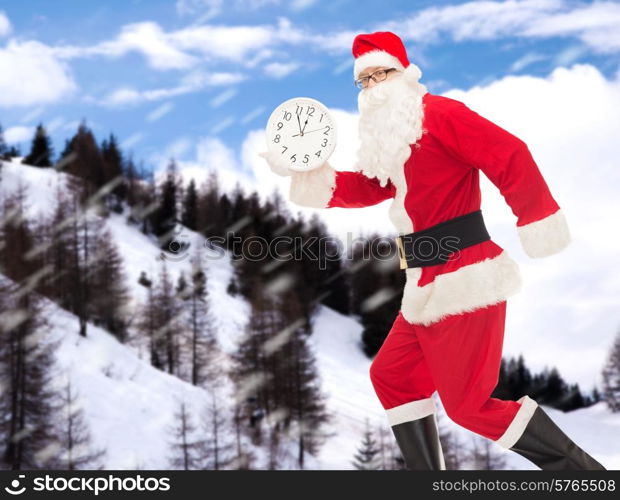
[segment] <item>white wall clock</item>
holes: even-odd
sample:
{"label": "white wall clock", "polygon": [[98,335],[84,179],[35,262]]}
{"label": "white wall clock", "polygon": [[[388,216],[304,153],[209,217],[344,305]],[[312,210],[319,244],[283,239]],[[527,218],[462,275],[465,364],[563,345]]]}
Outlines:
{"label": "white wall clock", "polygon": [[334,151],[337,133],[336,124],[327,107],[317,100],[306,97],[296,97],[283,102],[273,111],[268,121],[266,129],[266,136],[267,146],[270,151],[277,153],[282,160],[288,163],[289,168],[296,171],[307,171],[320,167]]}

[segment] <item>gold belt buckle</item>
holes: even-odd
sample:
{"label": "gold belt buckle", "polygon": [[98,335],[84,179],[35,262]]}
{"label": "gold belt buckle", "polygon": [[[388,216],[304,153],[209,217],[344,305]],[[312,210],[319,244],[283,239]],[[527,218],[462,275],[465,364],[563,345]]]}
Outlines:
{"label": "gold belt buckle", "polygon": [[406,269],[408,268],[407,261],[405,257],[405,253],[404,248],[401,237],[398,235],[395,239],[397,244],[399,256],[400,264],[400,269]]}

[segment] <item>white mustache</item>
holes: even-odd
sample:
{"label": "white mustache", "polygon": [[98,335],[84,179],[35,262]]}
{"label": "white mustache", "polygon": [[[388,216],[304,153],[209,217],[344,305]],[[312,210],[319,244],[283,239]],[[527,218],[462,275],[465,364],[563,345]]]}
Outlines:
{"label": "white mustache", "polygon": [[389,94],[386,90],[386,82],[382,82],[382,84],[377,85],[374,87],[361,90],[358,96],[358,103],[360,111],[375,109],[383,104],[389,96]]}

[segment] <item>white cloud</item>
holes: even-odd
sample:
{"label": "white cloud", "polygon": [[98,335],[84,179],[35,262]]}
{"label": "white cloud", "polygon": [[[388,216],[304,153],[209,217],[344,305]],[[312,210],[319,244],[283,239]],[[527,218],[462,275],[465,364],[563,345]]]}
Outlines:
{"label": "white cloud", "polygon": [[222,11],[223,0],[177,0],[176,5],[177,13],[181,16],[193,16],[200,14],[201,21],[204,22],[218,15]]}
{"label": "white cloud", "polygon": [[147,101],[155,101],[176,96],[198,91],[209,86],[218,86],[237,83],[245,79],[245,76],[239,73],[210,73],[200,70],[196,70],[182,78],[179,84],[175,87],[145,90],[137,90],[132,87],[122,87],[113,91],[105,97],[101,102],[104,106],[113,107],[120,107],[137,104]]}
{"label": "white cloud", "polygon": [[213,136],[218,134],[235,123],[235,116],[228,116],[224,118],[219,120],[218,120],[216,124],[211,127],[210,132]]}
{"label": "white cloud", "polygon": [[58,57],[67,59],[100,56],[117,58],[133,52],[141,53],[153,69],[161,70],[186,69],[193,67],[200,61],[232,62],[248,66],[256,63],[256,58],[263,59],[271,54],[271,47],[283,44],[287,45],[298,44],[307,39],[309,35],[293,27],[290,21],[285,18],[278,18],[277,25],[240,25],[236,26],[216,25],[191,25],[178,30],[167,32],[163,30],[159,24],[149,21],[134,23],[123,26],[120,33],[116,38],[90,46],[83,46],[66,45],[54,47],[54,52]]}
{"label": "white cloud", "polygon": [[585,47],[580,45],[574,45],[568,47],[557,54],[556,55],[553,60],[553,66],[567,66],[577,61],[580,57],[584,55],[587,51]]}
{"label": "white cloud", "polygon": [[4,137],[5,141],[9,144],[20,143],[26,141],[30,141],[34,137],[35,131],[35,127],[21,126],[15,126],[7,128],[4,132]]}
{"label": "white cloud", "polygon": [[302,11],[307,9],[313,5],[316,4],[316,0],[293,0],[291,3],[291,9],[295,11]]}
{"label": "white cloud", "polygon": [[146,120],[150,122],[153,122],[158,120],[170,112],[175,106],[170,102],[166,102],[155,108],[152,112],[147,115]]}
{"label": "white cloud", "polygon": [[132,52],[138,52],[145,56],[149,65],[155,70],[186,69],[192,67],[198,62],[197,58],[174,46],[170,39],[170,34],[164,32],[160,26],[154,22],[147,21],[125,25],[121,28],[121,32],[115,39],[102,42],[93,46],[84,47],[67,45],[54,48],[55,53],[62,58],[71,58],[101,56],[117,58]]}
{"label": "white cloud", "polygon": [[407,19],[379,23],[372,30],[392,30],[404,39],[426,44],[438,43],[442,32],[450,35],[454,41],[475,40],[488,40],[515,36],[529,38],[544,38],[572,36],[578,38],[596,52],[605,53],[612,53],[620,50],[620,5],[614,2],[597,2],[590,4],[577,4],[560,0],[510,0],[502,2],[480,0],[461,4],[427,8],[416,13]]}
{"label": "white cloud", "polygon": [[260,105],[241,118],[240,122],[244,124],[248,123],[254,119],[262,114],[266,109],[266,107],[262,105]]}
{"label": "white cloud", "polygon": [[219,107],[234,97],[238,93],[237,89],[230,88],[225,90],[221,93],[214,97],[210,102],[211,107],[215,108]]}
{"label": "white cloud", "polygon": [[524,36],[546,37],[561,36],[574,36],[580,39],[596,51],[602,53],[612,53],[620,50],[620,4],[613,2],[607,2],[603,1],[585,5],[582,4],[573,9],[568,9],[568,4],[564,4],[565,12],[558,12],[553,15],[542,17],[523,29]]}
{"label": "white cloud", "polygon": [[8,107],[29,106],[53,103],[71,94],[77,88],[69,69],[64,62],[55,57],[52,49],[37,41],[24,41],[10,40],[5,48],[0,48],[0,102],[0,107]]}
{"label": "white cloud", "polygon": [[286,63],[274,62],[268,64],[264,66],[264,74],[272,78],[279,79],[284,77],[296,70],[301,64],[294,62]]}
{"label": "white cloud", "polygon": [[8,18],[5,13],[6,12],[0,11],[0,37],[8,35],[12,30],[12,28]]}
{"label": "white cloud", "polygon": [[143,140],[144,136],[144,134],[140,132],[136,132],[121,142],[120,146],[124,149],[128,149],[132,147],[134,145]]}
{"label": "white cloud", "polygon": [[[177,0],[176,5],[177,12],[181,16],[198,16],[199,22],[205,22],[220,14],[223,10],[224,4],[223,0]],[[227,2],[226,7],[232,11],[241,12],[254,11],[265,7],[282,4],[282,0],[236,0]],[[316,0],[295,0],[291,5],[292,10],[301,10],[312,4]]]}
{"label": "white cloud", "polygon": [[538,61],[546,59],[545,55],[534,52],[529,52],[513,62],[510,68],[511,71],[519,71],[531,64]]}
{"label": "white cloud", "polygon": [[24,113],[20,118],[21,123],[28,123],[35,120],[43,114],[45,110],[44,106],[37,106],[29,111]]}

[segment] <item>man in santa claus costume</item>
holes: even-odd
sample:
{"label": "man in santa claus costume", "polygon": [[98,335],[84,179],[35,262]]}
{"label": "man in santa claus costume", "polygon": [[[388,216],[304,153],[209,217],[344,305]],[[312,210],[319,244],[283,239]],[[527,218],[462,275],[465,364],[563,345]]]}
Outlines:
{"label": "man in santa claus costume", "polygon": [[420,81],[421,70],[409,61],[402,40],[390,31],[358,35],[353,41],[354,77],[360,90],[358,99],[360,144],[355,171],[337,171],[327,162],[319,168],[305,173],[290,171],[287,162],[276,154],[261,153],[276,174],[291,176],[290,199],[298,205],[321,208],[370,206],[392,198],[389,215],[398,233],[397,241],[402,268],[407,276],[400,310],[370,369],[370,378],[409,470],[435,470],[446,469],[438,434],[433,393],[437,391],[448,416],[458,424],[521,455],[544,470],[606,470],[603,466],[573,442],[527,394],[514,402],[490,397],[498,382],[503,343],[507,298],[521,290],[519,266],[504,249],[490,239],[481,214],[480,171],[497,187],[517,219],[515,227],[527,256],[538,258],[561,252],[571,241],[565,218],[524,142],[456,100],[430,93]]}

